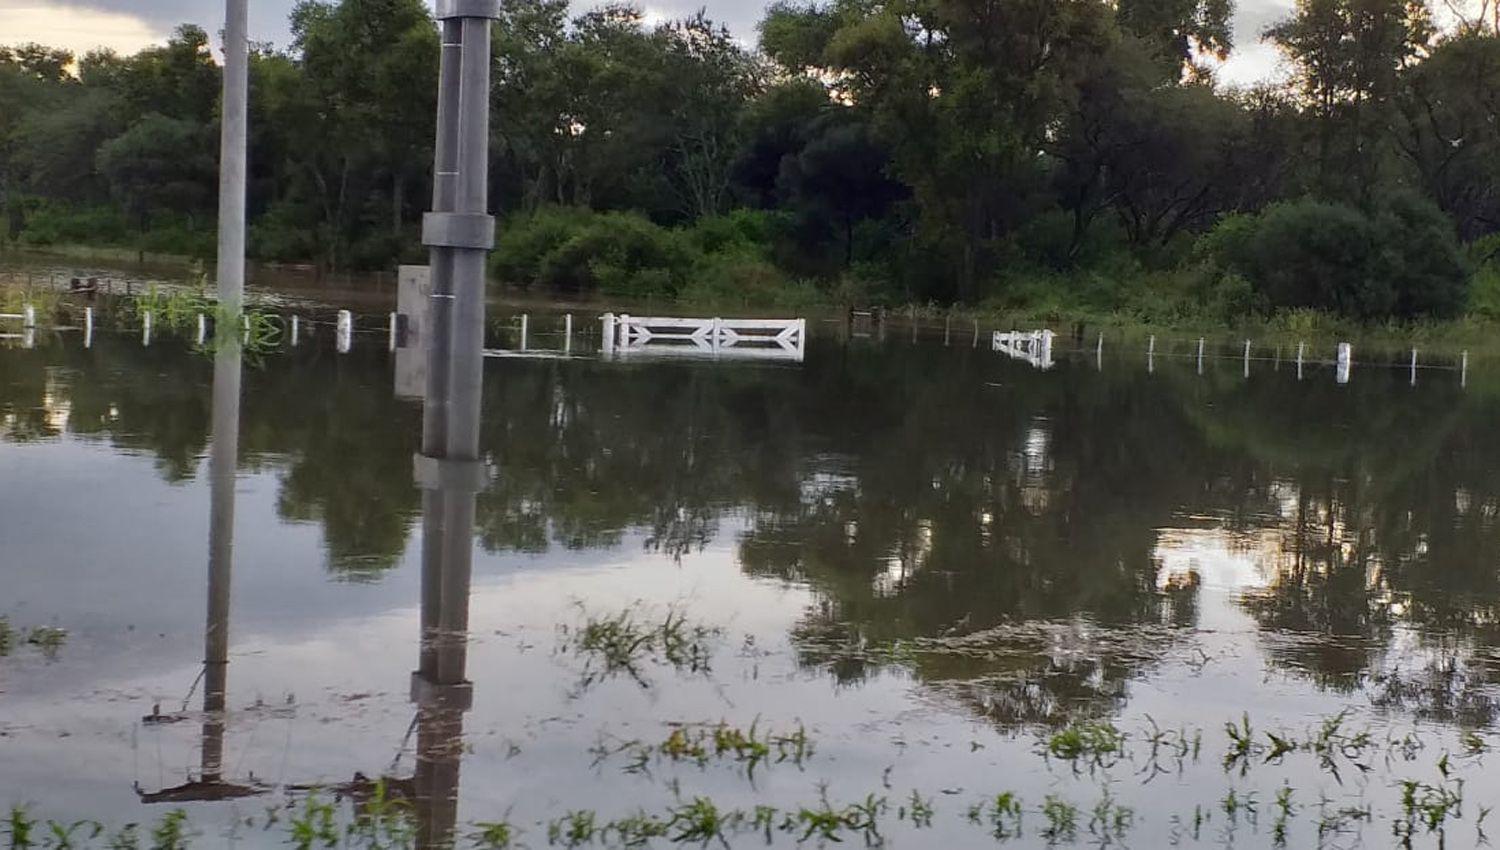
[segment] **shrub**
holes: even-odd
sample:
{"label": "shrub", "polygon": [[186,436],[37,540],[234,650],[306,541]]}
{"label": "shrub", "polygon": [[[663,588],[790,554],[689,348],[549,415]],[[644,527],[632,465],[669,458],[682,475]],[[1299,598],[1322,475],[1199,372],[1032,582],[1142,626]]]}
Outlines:
{"label": "shrub", "polygon": [[506,282],[521,286],[539,285],[562,291],[598,290],[612,295],[635,297],[674,297],[687,280],[688,274],[699,256],[678,232],[662,228],[636,213],[595,213],[583,210],[552,208],[508,222],[501,235],[492,262],[492,270]]}
{"label": "shrub", "polygon": [[28,213],[20,239],[22,243],[43,246],[83,244],[125,245],[131,241],[134,232],[123,213],[112,207],[94,207],[72,208],[60,204],[42,202]]}
{"label": "shrub", "polygon": [[1260,305],[1273,309],[1320,309],[1362,319],[1454,316],[1463,307],[1467,269],[1451,223],[1431,203],[1397,192],[1372,214],[1345,205],[1306,200],[1276,204],[1254,217],[1230,216],[1202,240],[1199,251],[1219,273],[1239,274],[1249,282]]}
{"label": "shrub", "polygon": [[570,207],[546,207],[530,215],[511,218],[502,224],[491,260],[492,273],[506,283],[524,287],[537,283],[540,279],[542,266],[547,256],[587,226],[596,216],[591,211]]}
{"label": "shrub", "polygon": [[687,232],[688,238],[694,247],[705,254],[732,253],[768,258],[776,241],[784,236],[790,226],[787,214],[756,210],[740,209],[725,215],[700,219]]}
{"label": "shrub", "polygon": [[691,279],[679,295],[683,300],[706,305],[723,305],[731,307],[760,307],[803,308],[821,303],[824,299],[815,286],[803,281],[792,282],[778,267],[766,260],[735,254],[707,255],[694,270]]}

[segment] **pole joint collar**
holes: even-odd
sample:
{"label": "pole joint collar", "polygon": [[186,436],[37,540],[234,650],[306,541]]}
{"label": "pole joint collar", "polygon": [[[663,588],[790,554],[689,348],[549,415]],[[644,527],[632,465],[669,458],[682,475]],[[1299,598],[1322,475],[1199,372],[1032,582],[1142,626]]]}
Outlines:
{"label": "pole joint collar", "polygon": [[491,215],[444,212],[430,212],[424,215],[423,228],[423,242],[426,247],[483,250],[487,251],[493,249],[495,241],[495,219]]}
{"label": "pole joint collar", "polygon": [[489,485],[491,478],[490,469],[483,463],[478,461],[438,459],[418,454],[414,458],[414,476],[417,486],[424,490],[478,494]]}
{"label": "pole joint collar", "polygon": [[500,0],[437,0],[435,19],[442,20],[461,18],[482,18],[496,20],[500,19]]}
{"label": "pole joint collar", "polygon": [[411,679],[411,701],[421,708],[431,710],[453,710],[464,712],[471,710],[473,703],[473,684],[467,681],[454,684],[441,684],[430,681],[420,672],[413,672]]}

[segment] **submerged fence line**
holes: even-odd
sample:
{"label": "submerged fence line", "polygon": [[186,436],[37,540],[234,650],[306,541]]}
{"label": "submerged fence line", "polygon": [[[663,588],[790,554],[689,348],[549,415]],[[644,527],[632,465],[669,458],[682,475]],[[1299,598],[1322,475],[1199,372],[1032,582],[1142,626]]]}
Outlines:
{"label": "submerged fence line", "polygon": [[[1090,355],[1102,370],[1107,352],[1143,352],[1148,370],[1154,372],[1157,361],[1195,360],[1199,374],[1206,374],[1208,363],[1240,362],[1248,379],[1255,364],[1294,367],[1299,379],[1305,378],[1307,367],[1334,367],[1339,383],[1348,383],[1355,369],[1405,369],[1415,387],[1422,372],[1458,372],[1462,386],[1467,386],[1472,361],[1468,349],[1451,357],[1426,355],[1415,345],[1396,359],[1356,359],[1351,342],[1336,343],[1332,350],[1305,340],[1257,343],[1249,338],[1229,352],[1223,342],[1210,345],[1206,336],[1172,339],[1149,335],[1141,348],[1127,344],[1110,345],[1107,333],[1099,332],[1090,346],[1079,334],[1070,335],[1077,347],[1048,346],[1053,356]],[[251,332],[251,313],[279,322],[284,335],[276,341],[295,347],[319,328],[332,329],[338,353],[351,352],[357,338],[384,334],[391,352],[405,346],[409,318],[395,311],[385,313],[379,327],[362,326],[354,311],[328,308],[313,308],[306,311],[272,312],[253,310],[244,317],[241,331],[247,339]],[[560,315],[551,327],[534,329],[530,313],[517,313],[486,328],[519,336],[519,348],[488,350],[493,355],[573,356],[576,335],[593,338],[586,321],[583,331],[576,329],[573,313]],[[33,345],[38,330],[82,331],[86,347],[91,347],[99,321],[95,306],[84,306],[81,323],[45,328],[39,323],[37,305],[26,301],[18,313],[0,313],[0,332],[7,323],[19,323],[27,334],[0,333],[0,339],[20,339]],[[161,322],[155,309],[113,311],[115,317],[126,316],[125,327],[138,326],[144,346],[165,332],[184,332],[182,319]],[[888,318],[880,314],[850,312],[847,320],[833,319],[829,322],[847,321],[848,339],[881,336]],[[977,318],[958,330],[952,315],[941,326],[943,347],[966,343],[977,348],[983,330]],[[205,345],[217,330],[218,317],[203,309],[187,320],[188,332],[199,346]],[[856,317],[871,321],[871,334],[853,333]],[[535,348],[534,339],[562,339],[559,348]],[[994,338],[1019,339],[1017,332],[992,331]],[[64,310],[76,322],[76,308],[70,306]],[[1058,343],[1065,337],[1054,334]]]}

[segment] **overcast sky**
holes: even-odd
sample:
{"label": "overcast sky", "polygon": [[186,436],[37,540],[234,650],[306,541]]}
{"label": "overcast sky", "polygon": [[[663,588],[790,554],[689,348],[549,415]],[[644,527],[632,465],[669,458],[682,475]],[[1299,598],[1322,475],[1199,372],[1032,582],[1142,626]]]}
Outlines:
{"label": "overcast sky", "polygon": [[[68,47],[80,53],[95,46],[105,46],[129,53],[163,38],[177,23],[195,22],[214,34],[222,29],[223,4],[217,0],[0,0],[0,44],[34,41]],[[1223,71],[1223,79],[1232,82],[1247,82],[1273,74],[1277,66],[1275,51],[1259,42],[1259,33],[1293,6],[1293,0],[1239,0],[1237,55]],[[746,41],[755,41],[755,28],[767,0],[645,0],[641,3],[652,17],[670,18],[688,15],[705,6],[711,17],[724,22]],[[287,15],[295,0],[251,0],[251,38],[283,46],[288,43]],[[583,9],[596,4],[590,0],[575,0],[575,5]]]}

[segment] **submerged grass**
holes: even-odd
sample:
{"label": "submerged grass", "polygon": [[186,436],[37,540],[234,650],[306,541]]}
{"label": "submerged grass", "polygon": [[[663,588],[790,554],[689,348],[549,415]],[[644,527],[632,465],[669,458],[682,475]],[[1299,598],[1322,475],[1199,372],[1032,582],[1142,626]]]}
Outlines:
{"label": "submerged grass", "polygon": [[646,665],[653,663],[668,666],[680,671],[695,673],[709,673],[714,641],[723,633],[718,628],[690,622],[680,611],[668,610],[662,618],[644,617],[638,605],[605,617],[586,613],[583,623],[575,628],[562,628],[562,649],[586,660],[580,683],[580,690],[624,674],[643,687],[651,687],[645,672]]}
{"label": "submerged grass", "polygon": [[1116,762],[1120,756],[1126,740],[1126,735],[1109,722],[1086,722],[1070,726],[1052,735],[1046,742],[1046,752],[1050,756],[1077,764],[1085,764],[1090,767],[1106,767]]}
{"label": "submerged grass", "polygon": [[0,616],[0,659],[13,653],[18,645],[24,644],[37,649],[50,659],[55,658],[67,641],[69,632],[61,628],[50,626],[40,626],[25,630],[17,630],[6,617]]}
{"label": "submerged grass", "polygon": [[[1238,829],[1248,828],[1273,846],[1366,846],[1365,825],[1380,820],[1397,846],[1413,846],[1425,836],[1435,836],[1440,846],[1458,846],[1457,824],[1465,819],[1466,791],[1460,769],[1481,764],[1480,758],[1442,756],[1435,760],[1436,777],[1388,783],[1385,812],[1363,799],[1368,783],[1337,802],[1319,788],[1299,790],[1287,779],[1245,787],[1235,781],[1197,801],[1153,803],[1144,818],[1115,794],[1120,775],[1105,769],[1103,779],[1071,781],[1103,792],[1082,807],[1061,785],[1029,805],[1012,790],[983,798],[967,806],[967,824],[996,842],[1031,841],[1048,845],[1130,846],[1144,819],[1170,831],[1171,843],[1214,841],[1233,846]],[[892,830],[908,833],[964,823],[951,812],[945,814],[921,788],[893,801],[877,793],[838,803],[823,784],[810,802],[737,809],[705,795],[685,794],[675,776],[666,784],[672,799],[666,806],[638,808],[618,816],[583,807],[543,821],[491,820],[460,827],[441,845],[456,850],[506,850],[523,847],[633,847],[782,845],[885,844]],[[312,794],[268,808],[263,817],[236,820],[235,828],[276,829],[295,850],[417,850],[422,812],[408,800],[390,798],[382,781],[372,795],[344,804]],[[92,821],[41,821],[17,807],[0,826],[1,850],[187,850],[200,836],[181,811],[171,812],[157,824],[112,832]],[[1350,730],[1347,713],[1316,722],[1303,740],[1279,733],[1257,733],[1248,715],[1224,727],[1231,752],[1246,756],[1225,763],[1226,772],[1256,770],[1300,759],[1299,776],[1326,774],[1321,764],[1331,751],[1341,758],[1372,755],[1376,747],[1368,733]],[[649,759],[703,763],[721,759],[739,764],[764,764],[784,752],[787,761],[812,748],[802,728],[780,735],[762,730],[758,721],[745,730],[728,724],[676,727],[663,743],[647,745]],[[1164,751],[1188,757],[1203,733],[1155,731],[1142,737],[1128,736],[1110,723],[1078,723],[1047,738],[1040,756],[1082,761],[1103,754],[1132,766],[1128,775],[1142,776],[1133,763]],[[1414,767],[1425,749],[1394,735],[1385,744],[1387,764],[1404,759]],[[1489,809],[1481,807],[1473,819],[1474,839],[1482,845]],[[882,785],[890,790],[889,770]],[[1263,832],[1262,814],[1271,822]]]}
{"label": "submerged grass", "polygon": [[740,765],[752,779],[760,765],[789,763],[801,768],[814,755],[814,744],[802,725],[784,732],[763,731],[758,717],[747,729],[723,723],[706,726],[683,725],[673,729],[661,743],[655,745],[634,740],[613,748],[602,744],[595,747],[596,765],[617,754],[626,756],[626,772],[645,772],[654,759],[695,763],[701,767],[716,761],[727,761]]}

